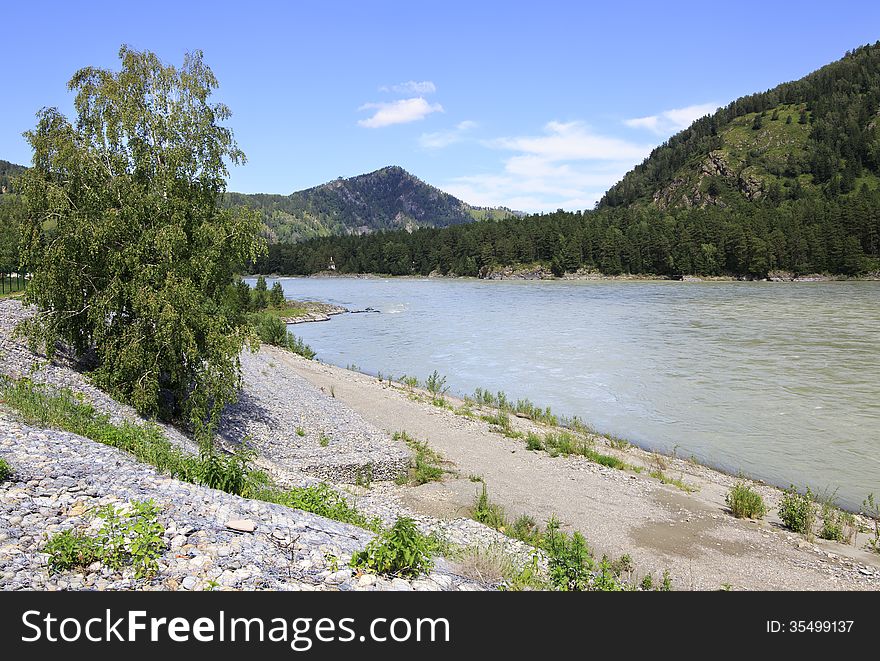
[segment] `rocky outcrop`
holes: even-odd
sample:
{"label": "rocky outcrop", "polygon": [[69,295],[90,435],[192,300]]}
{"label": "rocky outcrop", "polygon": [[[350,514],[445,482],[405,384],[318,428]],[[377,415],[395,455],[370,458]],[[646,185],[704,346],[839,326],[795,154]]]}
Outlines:
{"label": "rocky outcrop", "polygon": [[765,193],[763,181],[754,174],[744,169],[738,173],[733,169],[721,151],[716,150],[709,153],[699,166],[694,175],[676,177],[667,185],[653,194],[652,199],[655,205],[661,209],[681,207],[686,208],[702,208],[712,205],[725,206],[719,195],[714,193],[707,180],[713,178],[722,178],[732,187],[738,190],[750,201],[758,201]]}

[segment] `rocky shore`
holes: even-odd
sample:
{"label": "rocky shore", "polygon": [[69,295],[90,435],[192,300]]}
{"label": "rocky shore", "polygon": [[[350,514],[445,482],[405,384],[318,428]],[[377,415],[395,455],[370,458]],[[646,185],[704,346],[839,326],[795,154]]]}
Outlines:
{"label": "rocky shore", "polygon": [[[0,589],[116,589],[201,590],[205,589],[338,590],[483,590],[498,584],[467,575],[457,564],[438,558],[430,574],[414,579],[393,578],[352,571],[348,561],[375,536],[370,531],[283,506],[247,499],[170,478],[118,450],[67,432],[32,427],[0,401],[0,456],[12,467],[12,477],[0,484]],[[461,546],[501,545],[523,553],[522,545],[469,519],[441,520],[412,511],[403,505],[392,482],[409,464],[410,452],[330,395],[284,367],[282,350],[264,346],[258,353],[242,355],[244,383],[239,402],[226,412],[219,435],[227,449],[246,442],[257,454],[256,463],[284,486],[302,486],[327,482],[368,517],[376,517],[389,525],[400,516],[411,516],[425,533],[434,532]],[[151,499],[158,504],[164,551],[154,580],[136,579],[130,569],[111,570],[96,563],[84,571],[49,572],[45,547],[48,537],[62,530],[88,530],[99,506]],[[113,400],[91,384],[62,357],[52,362],[31,353],[12,333],[15,324],[29,313],[15,300],[0,301],[0,373],[13,378],[27,377],[52,388],[68,388],[115,422],[143,423],[134,410]],[[189,436],[168,425],[159,425],[168,438],[189,452],[197,450]],[[375,482],[370,489],[354,487],[350,483],[367,476]],[[233,530],[235,520],[252,523],[253,532]]]}

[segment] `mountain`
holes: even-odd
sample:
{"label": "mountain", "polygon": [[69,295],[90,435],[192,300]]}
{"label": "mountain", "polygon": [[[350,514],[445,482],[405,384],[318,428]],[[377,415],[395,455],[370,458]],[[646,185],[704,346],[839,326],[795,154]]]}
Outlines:
{"label": "mountain", "polygon": [[480,219],[497,219],[516,215],[510,210],[472,207],[458,199],[422,181],[398,166],[389,166],[373,172],[345,179],[341,178],[318,186],[288,195],[228,193],[223,202],[230,206],[243,206],[261,211],[270,243],[293,242],[310,238],[342,234],[367,234],[376,230],[413,229],[420,227],[443,227],[467,223]]}
{"label": "mountain", "polygon": [[27,167],[19,165],[4,160],[0,160],[0,194],[10,193],[10,179],[14,176],[21,174]]}
{"label": "mountain", "polygon": [[716,206],[735,206],[762,201],[777,205],[785,200],[820,195],[830,198],[851,193],[865,184],[874,189],[880,181],[880,42],[848,52],[841,60],[831,63],[797,81],[785,83],[767,91],[738,99],[710,116],[702,118],[655,149],[644,162],[629,173],[603,196],[599,208],[648,205],[664,209]]}
{"label": "mountain", "polygon": [[813,274],[880,277],[880,42],[848,52],[844,57],[800,79],[737,100],[670,138],[605,194],[596,210],[572,213],[561,211],[505,220],[364,236],[319,237],[299,244],[274,245],[254,267],[257,272],[307,274],[325,270],[331,259],[340,273],[451,274],[490,277],[498,273],[525,273],[529,278],[570,273],[635,274],[680,277],[686,275],[784,279]]}

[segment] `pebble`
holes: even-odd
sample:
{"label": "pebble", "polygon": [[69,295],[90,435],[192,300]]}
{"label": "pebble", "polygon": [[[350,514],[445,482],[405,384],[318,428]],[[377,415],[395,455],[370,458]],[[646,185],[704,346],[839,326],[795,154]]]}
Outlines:
{"label": "pebble", "polygon": [[[41,429],[24,423],[0,404],[0,455],[13,467],[14,475],[0,489],[0,590],[167,590],[209,587],[243,590],[278,590],[351,589],[412,590],[414,581],[427,590],[429,582],[448,591],[472,584],[439,559],[429,578],[391,580],[367,574],[356,577],[348,566],[353,554],[364,549],[375,535],[367,530],[275,504],[249,500],[164,476],[124,452],[63,431]],[[244,431],[253,431],[260,462],[292,484],[316,484],[319,478],[333,481],[330,486],[338,489],[371,464],[373,480],[396,476],[409,463],[409,453],[337,401],[323,395],[291,371],[267,369],[273,350],[264,347],[257,354],[243,353],[245,390],[238,413],[253,414]],[[57,530],[76,529],[93,534],[101,524],[91,513],[108,504],[125,508],[131,501],[151,498],[158,505],[164,545],[157,577],[136,580],[130,567],[115,571],[96,563],[84,570],[49,574],[44,546],[46,534]],[[115,423],[143,424],[135,412],[91,385],[62,355],[53,363],[30,353],[25,346],[12,338],[12,327],[28,314],[17,301],[0,301],[0,373],[16,378],[26,376],[52,387],[71,389]],[[398,504],[397,492],[373,488],[360,509],[389,523],[402,515],[414,515]],[[498,533],[467,519],[463,525],[416,517],[423,530],[439,530],[456,539],[478,539],[483,533],[494,539]],[[197,452],[193,442],[173,427],[159,424],[163,433],[184,451]],[[234,444],[239,437],[233,414],[223,428],[224,442]],[[309,430],[305,441],[293,443],[291,419]],[[305,444],[320,429],[331,438],[329,452],[317,443]],[[255,375],[265,366],[268,376],[258,383]],[[325,460],[331,451],[341,457],[335,462]],[[336,569],[328,571],[328,558],[333,556]],[[382,505],[382,492],[390,501]]]}

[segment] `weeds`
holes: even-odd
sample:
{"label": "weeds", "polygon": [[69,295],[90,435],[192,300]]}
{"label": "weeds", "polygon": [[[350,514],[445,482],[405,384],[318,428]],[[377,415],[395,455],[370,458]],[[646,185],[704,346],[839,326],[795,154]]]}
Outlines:
{"label": "weeds", "polygon": [[544,444],[539,435],[533,432],[529,432],[526,436],[526,446],[527,450],[533,451],[544,450]]}
{"label": "weeds", "polygon": [[4,482],[10,478],[12,474],[12,470],[10,466],[4,458],[0,458],[0,482]]}
{"label": "weeds", "polygon": [[373,481],[373,467],[372,463],[367,463],[364,467],[360,467],[356,470],[355,481],[355,485],[366,489],[370,489]]}
{"label": "weeds", "polygon": [[330,442],[329,438],[326,434],[322,433],[319,437],[319,445],[322,447],[328,447]]}
{"label": "weeds", "polygon": [[867,517],[873,521],[873,536],[867,542],[867,548],[877,553],[880,553],[880,501],[875,500],[874,494],[870,493],[862,504],[862,513]]}
{"label": "weeds", "polygon": [[813,529],[816,515],[815,496],[808,487],[804,495],[798,493],[793,485],[785,491],[779,506],[779,515],[785,526],[794,532],[811,536]]}
{"label": "weeds", "polygon": [[307,434],[302,426],[298,426],[296,429],[296,433],[298,437],[303,437]]}
{"label": "weeds", "polygon": [[827,501],[822,503],[822,526],[819,533],[819,537],[823,539],[849,544],[854,539],[857,529],[857,524],[854,515],[849,512],[845,512],[836,507],[830,502]]}
{"label": "weeds", "polygon": [[446,376],[440,376],[436,369],[432,373],[427,379],[425,383],[426,388],[431,395],[435,398],[444,395],[448,392],[448,388],[446,385]]}
{"label": "weeds", "polygon": [[682,478],[674,478],[667,475],[663,472],[659,470],[654,470],[649,473],[650,476],[658,480],[663,484],[674,486],[687,493],[693,493],[699,489],[684,482]]}
{"label": "weeds", "polygon": [[477,497],[471,511],[471,517],[476,521],[493,529],[503,532],[509,527],[505,511],[501,506],[491,502],[489,499],[486,485],[483,481],[481,491]]}
{"label": "weeds", "polygon": [[767,511],[762,496],[743,481],[737,481],[726,497],[726,503],[735,517],[739,518],[762,519]]}
{"label": "weeds", "polygon": [[77,567],[84,568],[95,562],[99,562],[112,569],[119,569],[129,565],[133,568],[136,579],[149,578],[158,572],[158,560],[164,547],[162,537],[164,529],[157,520],[158,508],[152,500],[132,502],[127,510],[108,505],[98,510],[97,517],[104,521],[94,538],[82,532],[69,530],[56,534],[47,541],[44,551],[49,555],[49,572],[55,573]]}
{"label": "weeds", "polygon": [[243,447],[235,454],[218,453],[211,445],[203,446],[198,456],[190,455],[170,443],[157,425],[135,425],[127,422],[117,425],[111,424],[107,415],[97,413],[92,406],[83,402],[69,389],[52,391],[27,379],[15,380],[0,377],[0,396],[25,418],[42,426],[61,429],[128,452],[140,461],[155,467],[158,471],[177,479],[218,489],[246,497],[280,504],[377,531],[379,525],[375,519],[368,520],[326,484],[311,487],[283,489],[272,483],[265,474],[248,466],[254,454]]}
{"label": "weeds", "polygon": [[399,484],[409,484],[416,486],[442,479],[445,472],[441,465],[443,459],[441,455],[429,447],[427,442],[417,441],[405,432],[401,431],[393,433],[393,440],[405,443],[414,453],[413,461],[408,475],[399,480]]}
{"label": "weeds", "polygon": [[367,547],[353,556],[351,563],[353,567],[385,575],[393,575],[407,577],[415,577],[430,570],[433,566],[433,558],[434,544],[431,539],[420,532],[411,518],[400,517],[391,528],[383,532],[369,543]]}

